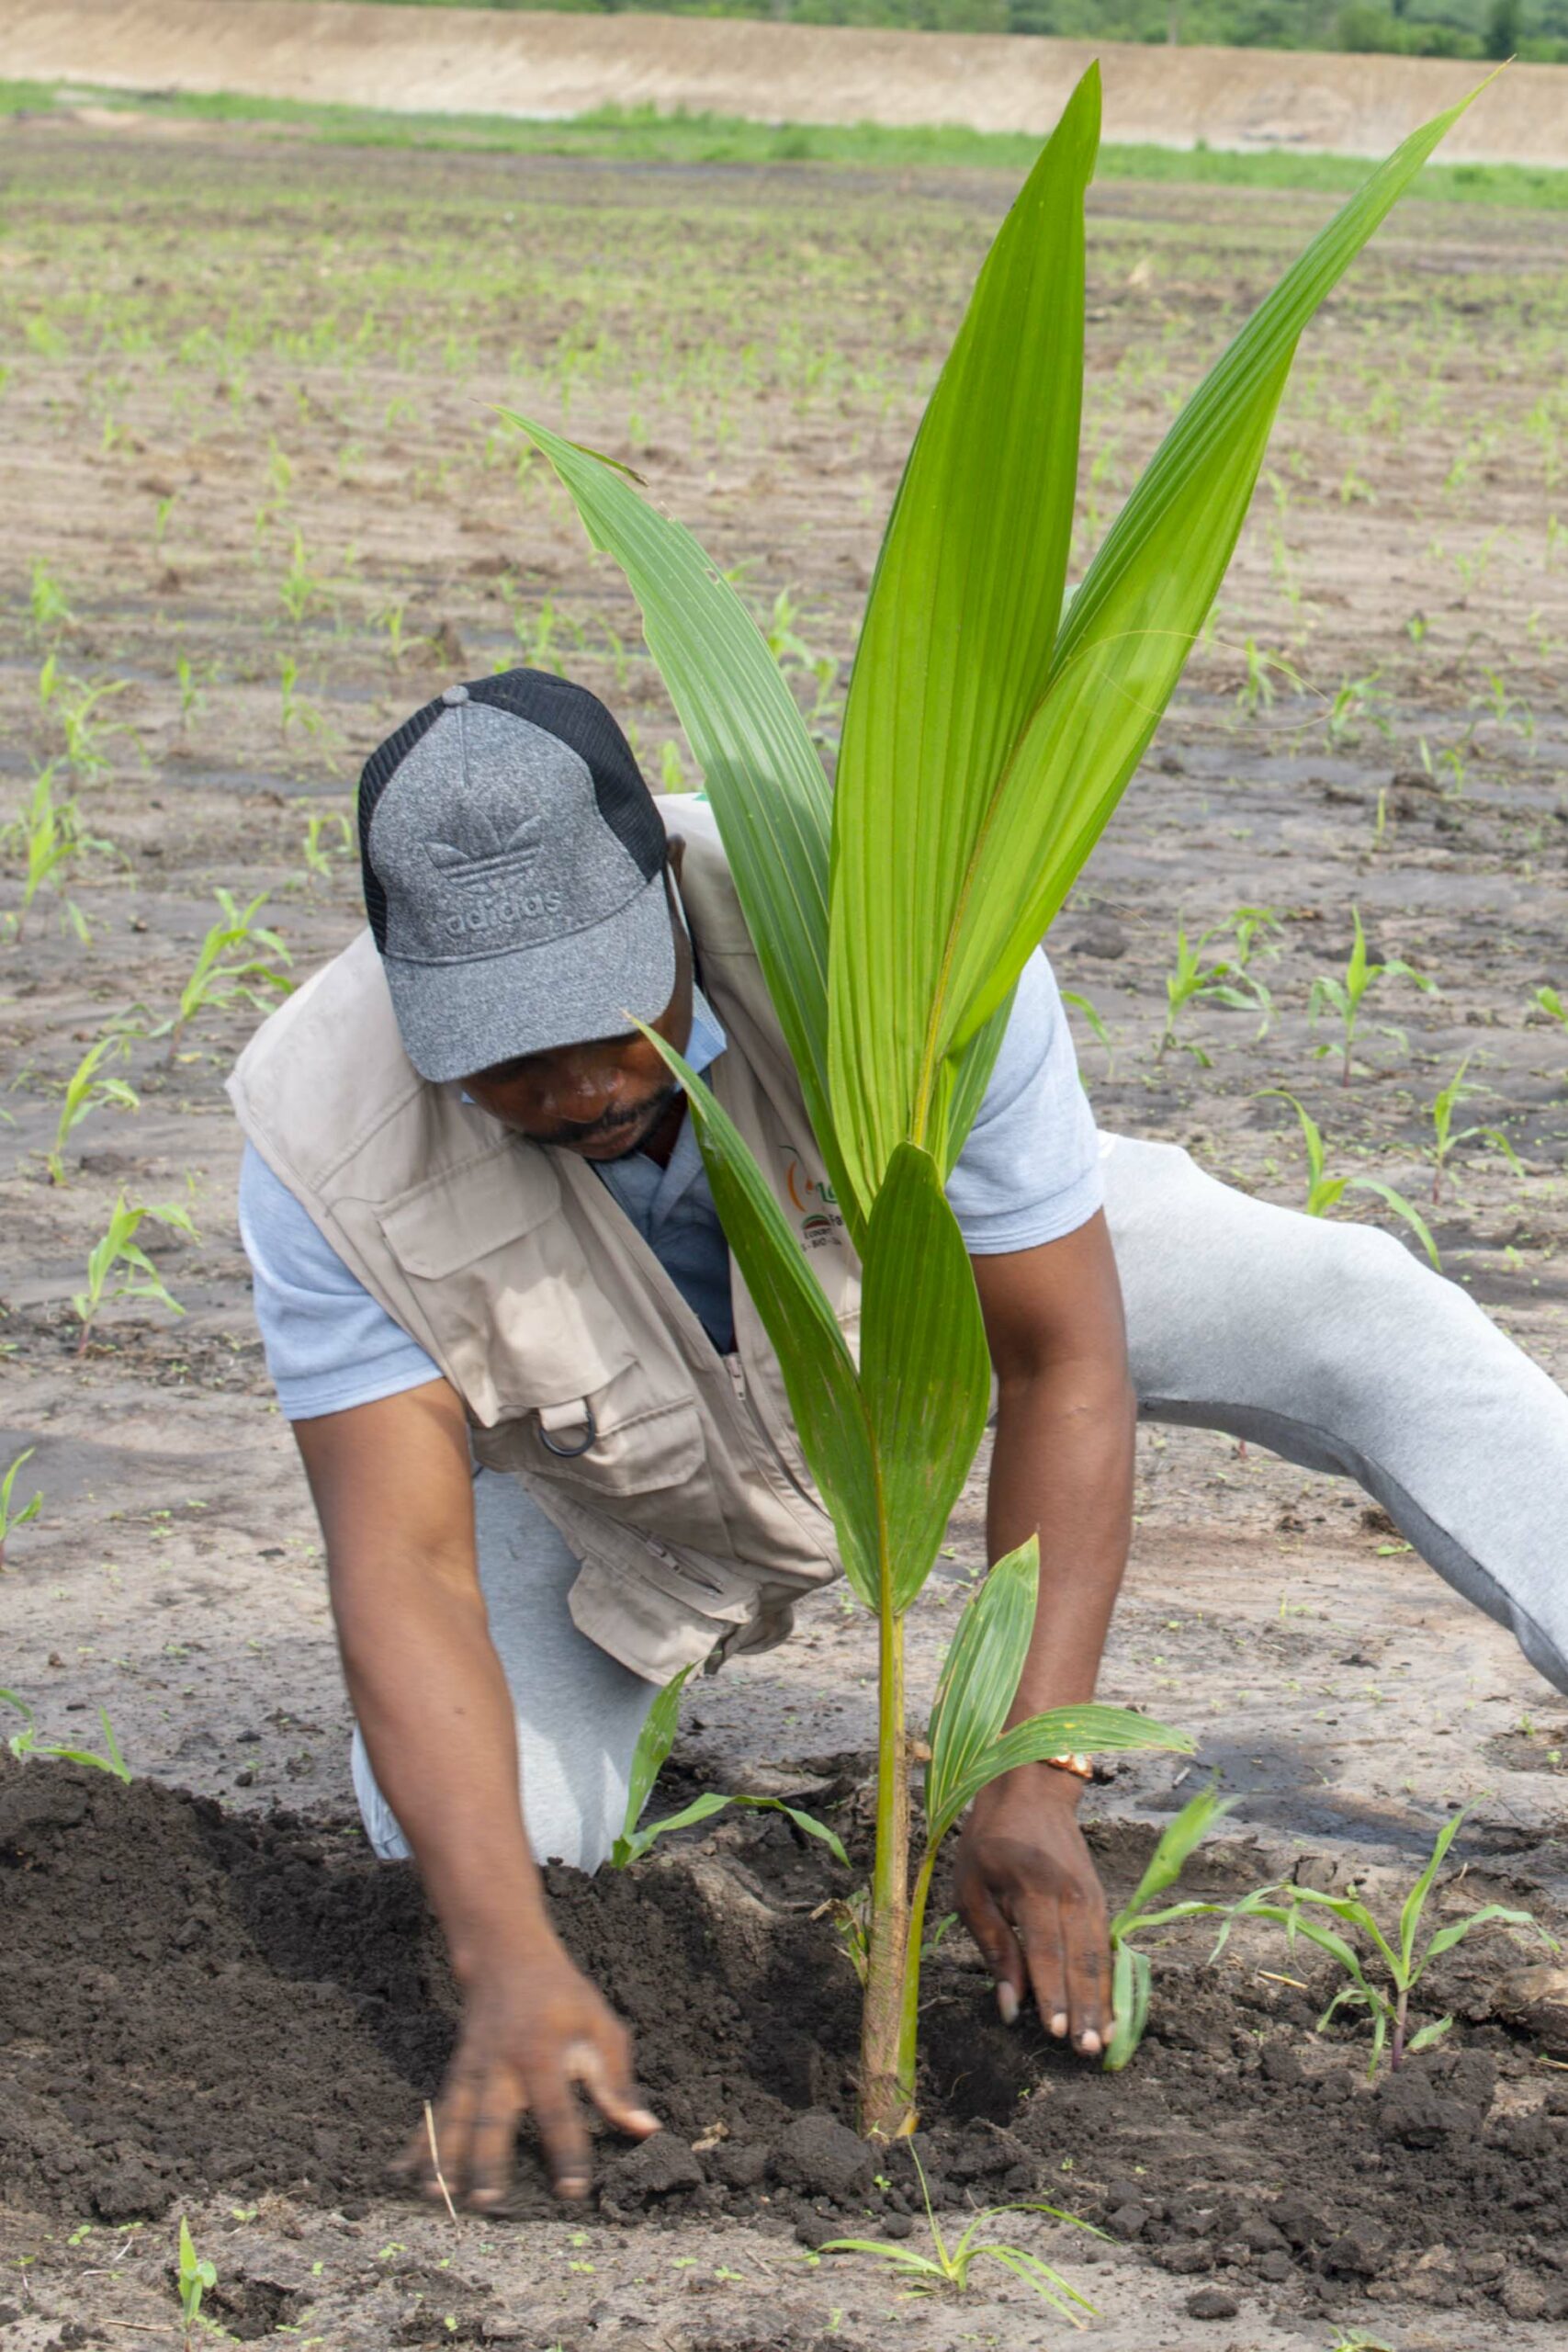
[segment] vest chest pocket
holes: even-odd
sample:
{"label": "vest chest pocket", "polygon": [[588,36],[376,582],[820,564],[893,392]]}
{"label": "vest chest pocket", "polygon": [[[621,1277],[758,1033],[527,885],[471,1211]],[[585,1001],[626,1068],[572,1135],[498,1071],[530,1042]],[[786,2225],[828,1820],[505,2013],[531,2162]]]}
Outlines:
{"label": "vest chest pocket", "polygon": [[546,1159],[503,1148],[446,1171],[380,1208],[378,1220],[441,1363],[483,1428],[542,1408],[562,1408],[604,1391],[634,1363],[634,1351],[623,1322],[592,1277],[588,1261],[561,1208],[558,1180]]}

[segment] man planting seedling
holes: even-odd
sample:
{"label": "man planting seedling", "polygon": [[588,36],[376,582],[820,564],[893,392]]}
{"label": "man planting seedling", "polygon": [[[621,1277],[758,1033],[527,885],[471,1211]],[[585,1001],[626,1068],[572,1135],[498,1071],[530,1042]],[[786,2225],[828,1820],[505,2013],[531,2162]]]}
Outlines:
{"label": "man planting seedling", "polygon": [[[1448,124],[1416,134],[1318,238],[1192,399],[1070,602],[1064,603],[1082,370],[1082,205],[1099,124],[1091,74],[1004,225],[926,418],[888,530],[856,662],[833,804],[801,715],[756,628],[693,541],[600,460],[529,424],[591,527],[625,564],[714,808],[652,800],[614,718],[581,688],[530,670],[448,688],[370,756],[358,808],[368,932],[268,1020],[231,1088],[249,1142],[241,1208],[269,1359],[321,1510],[355,1733],[355,1782],[376,1849],[415,1855],[453,1948],[466,2013],[434,2133],[446,2182],[481,2206],[503,2195],[519,2113],[534,2113],[558,2188],[581,2195],[589,2175],[578,2084],[615,2124],[646,2133],[624,2031],[553,1936],[536,1860],[601,1864],[622,1829],[632,1757],[650,1705],[675,1673],[783,1639],[795,1601],[842,1568],[879,1623],[878,1838],[866,1923],[863,2121],[888,2132],[911,2121],[920,1922],[936,1843],[957,1824],[956,1896],[1011,2018],[1028,1999],[1077,2052],[1100,2055],[1111,2024],[1105,1907],[1076,1815],[1089,1746],[1174,1737],[1090,1702],[1128,1543],[1134,1412],[1213,1426],[1362,1481],[1434,1566],[1514,1630],[1541,1670],[1568,1688],[1568,1609],[1552,1555],[1552,1498],[1568,1475],[1568,1401],[1472,1306],[1379,1232],[1306,1218],[1227,1192],[1171,1147],[1094,1135],[1041,938],[1142,756],[1228,562],[1301,329]],[[961,1631],[930,1729],[925,1848],[912,1883],[901,1633],[978,1441],[995,1380],[988,1580]]]}

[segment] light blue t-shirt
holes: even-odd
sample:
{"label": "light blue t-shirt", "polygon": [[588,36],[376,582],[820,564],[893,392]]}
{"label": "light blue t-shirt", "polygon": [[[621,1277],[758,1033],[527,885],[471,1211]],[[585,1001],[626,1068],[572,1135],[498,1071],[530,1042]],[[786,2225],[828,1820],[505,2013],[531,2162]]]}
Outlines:
{"label": "light blue t-shirt", "polygon": [[[1074,1045],[1049,963],[1037,952],[1025,968],[988,1089],[946,1191],[970,1253],[991,1256],[1032,1248],[1075,1231],[1102,1205],[1100,1150],[1092,1116],[1078,1080]],[[290,1420],[310,1419],[377,1400],[441,1376],[437,1365],[359,1283],[305,1211],[252,1146],[246,1146],[240,1182],[239,1228],[253,1270],[254,1309],[281,1409]],[[617,1162],[591,1165],[665,1268],[722,1353],[734,1348],[728,1250],[690,1119],[685,1120],[667,1168],[639,1153]],[[686,1058],[700,1074],[727,1048],[724,1031],[699,989]]]}

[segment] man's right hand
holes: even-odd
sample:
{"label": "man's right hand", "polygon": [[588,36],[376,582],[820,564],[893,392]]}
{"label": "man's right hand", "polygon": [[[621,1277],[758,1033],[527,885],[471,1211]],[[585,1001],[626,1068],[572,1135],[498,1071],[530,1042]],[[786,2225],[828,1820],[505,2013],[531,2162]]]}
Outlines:
{"label": "man's right hand", "polygon": [[294,1425],[326,1537],[332,1598],[350,1694],[378,1783],[410,1846],[447,1939],[465,2004],[459,2041],[435,2109],[436,2160],[423,2131],[415,2134],[400,2165],[438,2199],[435,2162],[454,2198],[480,2210],[500,2204],[510,2186],[516,2126],[524,2112],[534,2115],[557,2192],[581,2198],[590,2183],[588,2128],[576,2094],[580,2085],[611,2122],[640,2138],[659,2128],[632,2086],[630,2040],[597,1990],[578,1972],[551,1928],[521,1813],[513,1702],[491,1640],[478,1574],[468,1427],[457,1393],[440,1379],[380,1400]]}
{"label": "man's right hand", "polygon": [[[533,2115],[555,2191],[565,2199],[585,2197],[591,2182],[590,2138],[577,2092],[580,2085],[608,2121],[640,2140],[660,2128],[634,2088],[630,2036],[597,1990],[552,1937],[507,1967],[482,1970],[469,1984],[459,2039],[434,2112],[439,2169],[454,2201],[482,2211],[502,2205],[511,2188],[515,2134],[523,2113]],[[427,2130],[421,2126],[396,2169],[418,2180],[426,2198],[442,2201]]]}

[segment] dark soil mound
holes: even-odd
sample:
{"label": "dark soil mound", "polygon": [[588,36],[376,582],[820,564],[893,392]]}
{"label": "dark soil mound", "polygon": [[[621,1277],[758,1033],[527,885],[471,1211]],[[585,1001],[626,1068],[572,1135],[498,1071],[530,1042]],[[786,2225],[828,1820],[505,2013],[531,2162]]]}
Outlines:
{"label": "dark soil mound", "polygon": [[[374,1864],[357,1840],[276,1816],[250,1821],[161,1787],[37,1764],[0,1774],[0,1896],[6,1923],[0,2028],[8,2086],[0,2112],[0,2190],[20,2203],[123,2221],[210,2189],[243,2195],[280,2187],[337,2205],[378,2186],[450,2049],[457,2002],[438,1939],[411,1871]],[[1495,2024],[1369,2090],[1361,2053],[1315,2039],[1304,1993],[1252,1973],[1194,1976],[1172,1961],[1160,1981],[1155,2030],[1132,2070],[1114,2078],[1076,2064],[1027,2028],[1001,2029],[967,1943],[953,1936],[931,1963],[925,2032],[929,2125],[915,2143],[940,2206],[1045,2196],[1224,2296],[1228,2278],[1304,2288],[1324,2300],[1382,2284],[1442,2307],[1495,2297],[1517,2318],[1568,2316],[1568,2256],[1556,2226],[1568,2177],[1568,2094],[1540,2092],[1531,2057]],[[636,2029],[643,2079],[668,2131],[640,2149],[605,2145],[601,2210],[605,2219],[767,2210],[808,2243],[843,2231],[846,2214],[905,2234],[919,2195],[906,2147],[872,2160],[850,2131],[857,1988],[819,1905],[826,1863],[780,1820],[750,1819],[742,1854],[690,1849],[592,1883],[553,1871],[551,1892],[564,1939]],[[526,2161],[517,2210],[544,2211],[548,2199]]]}

